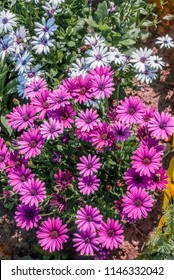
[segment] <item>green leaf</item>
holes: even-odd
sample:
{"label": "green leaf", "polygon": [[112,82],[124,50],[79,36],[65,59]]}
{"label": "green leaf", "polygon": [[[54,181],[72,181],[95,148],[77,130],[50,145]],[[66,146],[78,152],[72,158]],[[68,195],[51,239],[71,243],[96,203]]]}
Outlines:
{"label": "green leaf", "polygon": [[100,21],[104,22],[105,19],[108,18],[108,9],[107,2],[105,1],[101,3],[99,3],[96,13],[95,11],[95,14]]}
{"label": "green leaf", "polygon": [[73,41],[70,41],[66,44],[70,47],[73,47],[77,44]]}
{"label": "green leaf", "polygon": [[1,116],[0,119],[0,121],[3,127],[2,128],[3,131],[5,128],[5,132],[6,130],[11,137],[12,131],[12,130],[10,126],[9,127],[6,119],[5,116]]}
{"label": "green leaf", "polygon": [[73,30],[73,29],[70,25],[66,30],[66,36],[68,36],[72,34]]}
{"label": "green leaf", "polygon": [[137,42],[132,39],[126,39],[118,42],[121,43],[119,44],[126,46],[127,46],[133,45]]}

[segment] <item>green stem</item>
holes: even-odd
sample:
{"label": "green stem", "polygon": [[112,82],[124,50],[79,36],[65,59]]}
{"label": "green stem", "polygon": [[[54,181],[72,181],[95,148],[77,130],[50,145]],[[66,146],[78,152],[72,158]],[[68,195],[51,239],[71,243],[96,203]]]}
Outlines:
{"label": "green stem", "polygon": [[51,213],[41,214],[40,215],[40,216],[45,217],[45,216],[49,216],[54,214],[54,212],[49,212]]}

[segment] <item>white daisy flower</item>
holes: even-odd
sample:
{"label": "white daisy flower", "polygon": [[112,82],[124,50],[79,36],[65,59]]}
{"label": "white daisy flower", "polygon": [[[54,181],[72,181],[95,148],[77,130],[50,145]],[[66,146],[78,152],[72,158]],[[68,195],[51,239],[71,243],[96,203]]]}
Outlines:
{"label": "white daisy flower", "polygon": [[117,48],[113,47],[111,47],[110,50],[109,60],[112,62],[114,62],[116,64],[120,65],[125,63],[126,59],[125,55],[124,55],[121,53],[120,52]]}
{"label": "white daisy flower", "polygon": [[74,63],[73,62],[69,70],[69,76],[73,78],[73,77],[82,75],[86,75],[87,74],[86,63],[85,58],[82,57],[81,59],[77,58]]}
{"label": "white daisy flower", "polygon": [[29,52],[25,51],[24,54],[20,55],[18,55],[16,62],[15,72],[16,71],[20,72],[18,73],[21,74],[25,72],[29,71],[31,65],[33,60],[33,58]]}
{"label": "white daisy flower", "polygon": [[0,57],[3,62],[4,60],[6,55],[9,54],[10,54],[15,51],[15,50],[14,46],[13,41],[7,33],[1,40],[0,38]]}
{"label": "white daisy flower", "polygon": [[147,47],[146,47],[143,49],[141,48],[132,53],[130,61],[131,62],[135,65],[134,66],[138,71],[143,72],[144,72],[147,65],[147,61],[150,56],[151,56],[152,52],[152,50],[151,49],[147,49]]}
{"label": "white daisy flower", "polygon": [[88,36],[86,37],[84,43],[84,44],[88,46],[95,47],[103,45],[106,45],[104,44],[105,40],[102,36],[96,34],[93,36],[94,35]]}
{"label": "white daisy flower", "polygon": [[157,44],[161,45],[160,46],[160,48],[164,48],[162,47],[169,48],[174,48],[174,42],[170,36],[169,35],[165,35],[167,36],[158,37],[156,43]]}
{"label": "white daisy flower", "polygon": [[148,66],[147,65],[144,72],[141,72],[135,75],[135,76],[139,82],[140,81],[141,83],[145,83],[147,84],[151,83],[155,78],[156,80],[157,74],[156,70],[153,69]]}
{"label": "white daisy flower", "polygon": [[57,6],[53,5],[54,4],[50,5],[50,4],[46,2],[44,5],[43,7],[42,5],[43,10],[45,11],[44,15],[50,17],[52,17],[56,15],[57,14],[63,10],[61,9],[57,9]]}
{"label": "white daisy flower", "polygon": [[21,27],[17,28],[15,32],[13,31],[10,36],[11,36],[12,40],[13,40],[15,48],[15,52],[16,56],[18,54],[26,48],[28,40],[29,40],[29,37],[27,37],[27,33],[25,27],[23,26],[19,26]]}
{"label": "white daisy flower", "polygon": [[147,61],[149,66],[152,68],[157,70],[162,69],[165,64],[162,60],[162,58],[158,56],[154,55],[152,56],[150,56]]}
{"label": "white daisy flower", "polygon": [[86,57],[86,62],[90,67],[91,68],[95,69],[97,67],[108,65],[109,65],[109,57],[110,53],[108,52],[108,48],[103,45],[98,47],[91,49],[93,50],[89,50],[85,53],[87,53],[88,57]]}
{"label": "white daisy flower", "polygon": [[34,29],[34,30],[38,36],[39,40],[40,39],[44,37],[47,39],[49,39],[49,37],[53,35],[53,32],[57,29],[57,25],[54,24],[55,20],[53,17],[48,19],[48,22],[43,16],[42,20],[42,24],[38,22],[35,22],[35,24],[37,28]]}
{"label": "white daisy flower", "polygon": [[54,45],[55,40],[51,39],[41,38],[41,39],[35,36],[32,37],[33,41],[32,40],[31,44],[34,45],[32,49],[36,51],[35,52],[36,54],[40,54],[42,53],[46,54],[50,52],[50,48],[55,46]]}
{"label": "white daisy flower", "polygon": [[15,15],[16,14],[14,14],[9,11],[5,12],[7,11],[4,11],[4,10],[0,12],[0,33],[4,32],[7,33],[8,31],[12,31],[14,29],[12,28],[16,26],[16,24],[17,19]]}

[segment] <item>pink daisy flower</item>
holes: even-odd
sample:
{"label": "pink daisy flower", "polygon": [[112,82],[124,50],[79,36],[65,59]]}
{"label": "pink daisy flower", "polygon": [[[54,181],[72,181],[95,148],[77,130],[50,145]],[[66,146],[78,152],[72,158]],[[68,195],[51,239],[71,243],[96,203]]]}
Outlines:
{"label": "pink daisy flower", "polygon": [[23,165],[16,170],[15,169],[11,171],[8,175],[8,183],[13,187],[13,191],[18,193],[22,187],[23,187],[25,182],[26,182],[30,179],[34,178],[35,174],[32,174],[31,170],[30,169],[25,167],[25,165]]}
{"label": "pink daisy flower", "polygon": [[8,161],[10,157],[10,152],[7,147],[5,143],[4,144],[2,139],[0,139],[0,170],[3,170],[5,168]]}
{"label": "pink daisy flower", "polygon": [[163,112],[161,114],[157,112],[155,112],[154,115],[153,119],[152,117],[148,125],[148,128],[152,136],[159,140],[161,139],[164,140],[168,139],[168,136],[173,134],[174,130],[174,118],[170,116],[172,115],[171,114]]}
{"label": "pink daisy flower", "polygon": [[20,140],[18,142],[19,147],[19,152],[20,154],[24,154],[26,159],[27,158],[34,157],[40,154],[41,153],[40,149],[44,147],[43,146],[44,141],[42,135],[40,134],[40,130],[37,128],[32,128],[25,132],[20,136]]}
{"label": "pink daisy flower", "polygon": [[99,115],[98,115],[96,110],[93,110],[92,108],[90,109],[86,109],[86,111],[85,112],[81,111],[79,114],[79,119],[78,117],[75,121],[77,129],[79,129],[83,132],[84,131],[89,132],[93,130],[96,127],[99,120]]}
{"label": "pink daisy flower", "polygon": [[82,131],[81,130],[81,129],[76,129],[74,135],[75,136],[79,139],[81,139],[83,141],[90,142],[90,132]]}
{"label": "pink daisy flower", "polygon": [[75,247],[77,252],[79,252],[80,255],[94,255],[94,252],[100,250],[98,249],[99,241],[97,237],[96,238],[97,233],[89,228],[85,231],[80,231],[79,233],[75,233],[74,235],[73,242],[76,243],[72,246]]}
{"label": "pink daisy flower", "polygon": [[15,213],[15,220],[17,224],[18,227],[25,228],[28,232],[28,230],[33,228],[34,227],[38,227],[38,222],[41,218],[39,214],[39,209],[35,209],[37,208],[34,206],[29,206],[24,204],[20,204],[19,206],[18,204],[17,211]]}
{"label": "pink daisy flower", "polygon": [[154,191],[159,190],[161,191],[162,190],[166,188],[168,182],[167,179],[168,177],[166,173],[166,170],[162,169],[164,168],[160,168],[155,172],[156,173],[152,175],[151,180],[151,181],[148,186],[150,190]]}
{"label": "pink daisy flower", "polygon": [[29,97],[31,98],[35,97],[38,93],[42,92],[42,90],[47,88],[47,84],[45,80],[43,78],[37,77],[33,79],[30,84],[27,84],[27,87],[25,89],[25,97]]}
{"label": "pink daisy flower", "polygon": [[83,156],[81,157],[80,158],[80,163],[77,164],[77,168],[82,176],[84,176],[84,177],[89,175],[93,175],[93,173],[98,172],[98,170],[102,165],[99,161],[100,159],[96,157],[96,156],[95,154],[92,158],[91,154],[89,154],[88,157]]}
{"label": "pink daisy flower", "polygon": [[91,77],[92,78],[98,75],[98,76],[102,77],[103,76],[105,77],[110,76],[108,77],[113,78],[114,74],[114,73],[113,69],[111,72],[111,67],[107,66],[103,66],[101,65],[100,67],[96,67],[95,71],[94,69],[90,69],[90,73]]}
{"label": "pink daisy flower", "polygon": [[7,119],[9,126],[11,126],[14,130],[21,131],[22,129],[26,129],[29,125],[31,128],[34,124],[34,120],[37,119],[36,112],[35,108],[31,105],[27,104],[24,104],[24,105],[13,108],[13,112],[7,115]]}
{"label": "pink daisy flower", "polygon": [[105,147],[110,147],[113,143],[113,133],[111,129],[111,125],[107,125],[106,122],[99,122],[98,125],[97,129],[96,129],[90,133],[90,141],[92,144],[97,150],[102,148]]}
{"label": "pink daisy flower", "polygon": [[128,192],[127,192],[125,196],[123,196],[122,200],[123,204],[122,202],[123,213],[129,218],[135,220],[143,218],[146,218],[148,214],[152,209],[154,200],[152,198],[144,189],[139,188],[133,188]]}
{"label": "pink daisy flower", "polygon": [[81,75],[75,78],[76,86],[72,93],[72,97],[74,98],[75,102],[84,103],[91,98],[92,94],[92,86],[90,74],[89,76],[88,74],[84,77]]}
{"label": "pink daisy flower", "polygon": [[120,102],[121,105],[117,106],[116,113],[117,111],[117,116],[122,122],[126,122],[128,124],[133,124],[138,123],[140,122],[145,111],[145,106],[138,97],[134,97],[130,96],[131,97],[125,97],[125,99],[121,101]]}
{"label": "pink daisy flower", "polygon": [[76,223],[79,230],[81,230],[85,231],[90,228],[90,229],[94,230],[94,231],[99,229],[102,219],[102,215],[100,215],[100,212],[96,207],[94,208],[93,209],[91,205],[86,205],[85,208],[80,208],[77,212],[76,219],[75,223]]}
{"label": "pink daisy flower", "polygon": [[108,218],[106,223],[103,221],[101,224],[101,226],[98,233],[99,235],[99,240],[102,246],[102,248],[111,249],[112,251],[115,247],[116,250],[121,243],[122,243],[124,238],[123,233],[123,226],[118,222],[120,221]]}
{"label": "pink daisy flower", "polygon": [[149,177],[145,176],[146,175],[141,175],[132,168],[128,168],[127,172],[125,172],[124,176],[124,180],[125,180],[128,187],[128,190],[132,189],[133,187],[140,188],[148,188],[148,185],[150,181]]}
{"label": "pink daisy flower", "polygon": [[66,91],[72,96],[73,91],[77,89],[77,78],[67,78],[63,80],[62,85],[65,89],[65,91]]}
{"label": "pink daisy flower", "polygon": [[76,115],[76,111],[74,110],[72,105],[68,105],[64,107],[61,107],[61,108],[51,112],[51,110],[49,113],[50,117],[57,119],[62,125],[63,130],[64,129],[66,128],[70,128],[72,127],[72,123],[74,123],[74,116]]}
{"label": "pink daisy flower", "polygon": [[78,187],[80,191],[83,195],[89,195],[94,194],[94,192],[98,190],[100,183],[100,179],[96,179],[98,178],[94,175],[90,175],[82,178],[78,178]]}
{"label": "pink daisy flower", "polygon": [[148,106],[150,107],[146,108],[144,113],[142,117],[142,121],[141,119],[143,125],[147,125],[153,116],[154,116],[155,110],[153,106]]}
{"label": "pink daisy flower", "polygon": [[130,137],[131,133],[130,132],[130,127],[119,121],[117,121],[117,123],[116,121],[112,127],[113,134],[116,141],[122,141],[122,142],[126,140]]}
{"label": "pink daisy flower", "polygon": [[57,218],[48,218],[46,221],[42,222],[42,223],[37,232],[37,238],[40,240],[38,241],[41,246],[43,250],[49,250],[50,254],[51,253],[55,251],[59,251],[63,249],[63,243],[66,243],[68,238],[68,236],[66,233],[68,232],[67,225],[62,223],[62,221],[59,217]]}
{"label": "pink daisy flower", "polygon": [[43,120],[45,116],[49,109],[49,106],[48,97],[51,91],[48,89],[43,89],[36,95],[38,96],[33,97],[31,100],[31,104],[35,109],[38,114],[39,112],[39,119]]}
{"label": "pink daisy flower", "polygon": [[73,175],[72,174],[69,170],[65,169],[63,170],[58,170],[56,174],[54,174],[54,178],[55,178],[54,182],[60,191],[62,191],[66,189],[68,184],[72,184],[72,183],[74,179]]}
{"label": "pink daisy flower", "polygon": [[50,118],[48,122],[46,121],[45,120],[43,124],[41,124],[40,128],[40,132],[42,136],[48,140],[50,139],[54,140],[56,138],[63,132],[61,123],[56,120],[57,119]]}
{"label": "pink daisy flower", "polygon": [[53,111],[62,107],[65,107],[65,105],[69,105],[70,103],[69,99],[71,98],[70,94],[66,91],[64,87],[60,85],[58,89],[57,89],[52,92],[50,92],[48,99],[49,105],[50,103],[50,109],[53,110]]}
{"label": "pink daisy flower", "polygon": [[67,207],[66,197],[64,195],[60,194],[52,194],[52,196],[49,203],[51,207],[52,206],[53,206],[57,208],[57,212],[60,213],[65,211]]}
{"label": "pink daisy flower", "polygon": [[15,150],[13,150],[15,151],[10,153],[10,158],[9,158],[7,163],[8,167],[6,169],[7,174],[9,172],[14,171],[21,167],[22,165],[27,166],[28,162],[29,161],[19,154],[19,151]]}
{"label": "pink daisy flower", "polygon": [[112,94],[114,90],[114,85],[112,77],[108,76],[103,76],[105,75],[99,76],[100,75],[95,75],[94,77],[93,75],[92,81],[93,95],[95,98],[96,99],[102,99],[109,98]]}
{"label": "pink daisy flower", "polygon": [[35,205],[37,207],[39,206],[39,202],[43,202],[46,197],[46,193],[45,184],[38,179],[38,177],[35,181],[34,178],[27,180],[19,191],[20,195],[21,195],[20,200],[25,204],[31,206]]}

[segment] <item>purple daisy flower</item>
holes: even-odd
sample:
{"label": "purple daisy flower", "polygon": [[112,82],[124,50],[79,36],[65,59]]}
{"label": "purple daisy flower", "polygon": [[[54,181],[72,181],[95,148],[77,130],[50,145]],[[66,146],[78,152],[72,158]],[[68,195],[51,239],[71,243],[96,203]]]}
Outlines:
{"label": "purple daisy flower", "polygon": [[72,92],[72,94],[71,94],[75,101],[76,102],[81,103],[79,104],[84,103],[91,98],[92,94],[92,85],[91,78],[89,74],[88,74],[84,77],[81,75],[77,77],[74,78],[76,86]]}
{"label": "purple daisy flower", "polygon": [[11,152],[9,160],[8,159],[7,165],[10,166],[6,168],[6,172],[10,172],[16,170],[23,165],[26,166],[27,166],[28,162],[29,161],[19,154],[19,151],[15,150],[14,151],[13,153]]}
{"label": "purple daisy flower", "polygon": [[52,198],[51,198],[49,203],[51,207],[52,206],[55,206],[57,208],[57,212],[60,213],[65,211],[67,207],[66,197],[64,195],[60,194],[52,194]]}
{"label": "purple daisy flower", "polygon": [[136,170],[134,171],[139,172],[140,176],[145,175],[146,175],[149,177],[158,170],[161,165],[160,160],[161,162],[161,153],[156,151],[156,149],[152,147],[149,149],[147,146],[141,145],[134,153],[132,157],[132,167]]}
{"label": "purple daisy flower", "polygon": [[130,131],[130,127],[119,121],[117,121],[117,123],[116,121],[112,127],[112,130],[116,141],[123,141],[127,140],[130,136],[131,135]]}
{"label": "purple daisy flower", "polygon": [[44,121],[43,125],[42,123],[40,127],[40,132],[42,136],[48,140],[50,139],[54,140],[56,138],[63,132],[61,123],[56,120],[57,119],[50,118],[49,121],[50,122]]}
{"label": "purple daisy flower", "polygon": [[110,147],[113,143],[113,133],[111,129],[111,125],[107,125],[106,122],[99,122],[98,125],[97,129],[96,129],[90,133],[90,142],[91,142],[94,147],[95,145],[96,150],[101,149],[104,147]]}
{"label": "purple daisy flower", "polygon": [[58,89],[55,90],[49,94],[48,101],[50,105],[49,105],[51,110],[53,110],[53,111],[62,107],[65,107],[65,105],[69,105],[70,103],[69,99],[71,98],[70,94],[68,93],[62,85],[60,85]]}
{"label": "purple daisy flower", "polygon": [[94,208],[93,209],[91,205],[86,205],[85,208],[80,208],[77,212],[76,219],[75,223],[76,223],[79,230],[81,230],[85,231],[90,228],[91,229],[95,231],[96,230],[100,228],[101,223],[102,219],[102,215],[100,215],[100,212],[96,207]]}
{"label": "purple daisy flower", "polygon": [[10,153],[11,154],[7,147],[5,143],[4,144],[2,139],[0,139],[0,170],[4,169],[5,168],[8,161],[10,157]]}
{"label": "purple daisy flower", "polygon": [[92,83],[93,95],[95,98],[96,99],[102,99],[109,98],[112,94],[115,89],[114,88],[113,78],[109,76],[101,75],[103,76],[98,75],[94,75],[93,77],[92,75]]}
{"label": "purple daisy flower", "polygon": [[70,128],[72,127],[72,123],[74,123],[74,116],[76,115],[76,111],[74,110],[72,105],[66,105],[65,107],[61,107],[61,108],[54,111],[49,111],[49,112],[48,116],[56,119],[62,124],[62,128],[64,129],[66,128]]}
{"label": "purple daisy flower", "polygon": [[17,224],[18,227],[25,228],[26,228],[27,232],[28,230],[38,226],[38,221],[42,218],[39,215],[39,209],[35,209],[37,208],[35,206],[31,206],[23,204],[19,204],[21,205],[18,205],[17,210],[15,213],[15,220]]}
{"label": "purple daisy flower", "polygon": [[99,241],[97,237],[96,238],[97,233],[89,228],[85,231],[80,231],[79,233],[75,233],[74,236],[74,238],[72,239],[75,244],[72,246],[76,248],[76,251],[80,253],[80,255],[94,255],[94,252],[99,250],[98,249]]}
{"label": "purple daisy flower", "polygon": [[40,120],[44,119],[44,118],[46,114],[49,110],[48,95],[49,97],[50,91],[49,89],[43,89],[39,92],[38,92],[36,96],[31,99],[31,104],[35,109],[38,114],[39,112],[39,118]]}
{"label": "purple daisy flower", "polygon": [[141,175],[132,168],[128,168],[127,172],[124,175],[124,181],[125,179],[127,186],[128,184],[128,190],[129,190],[134,187],[141,188],[147,188],[149,183],[150,178],[144,175]]}
{"label": "purple daisy flower", "polygon": [[96,179],[98,178],[94,175],[90,175],[82,178],[78,178],[78,187],[80,191],[83,195],[89,195],[94,194],[94,192],[98,190],[100,183],[100,179]]}
{"label": "purple daisy flower", "polygon": [[124,232],[123,227],[119,222],[120,221],[116,220],[108,218],[106,223],[103,221],[101,224],[101,226],[98,233],[99,235],[99,240],[102,246],[102,248],[111,249],[112,251],[115,247],[117,249],[120,244],[122,243],[124,238],[123,233]]}
{"label": "purple daisy flower", "polygon": [[155,172],[156,173],[152,175],[151,180],[151,181],[148,186],[150,190],[154,191],[158,190],[160,191],[166,188],[168,182],[167,179],[168,177],[166,173],[166,170],[162,169],[164,168],[160,168]]}
{"label": "purple daisy flower", "polygon": [[122,198],[122,205],[123,213],[129,218],[135,220],[143,218],[146,218],[148,214],[152,209],[154,200],[152,198],[144,189],[139,188],[133,188],[125,194]]}
{"label": "purple daisy flower", "polygon": [[44,140],[40,132],[39,128],[32,128],[27,131],[23,132],[24,133],[20,136],[20,140],[18,142],[19,148],[18,146],[19,152],[20,154],[24,154],[25,156],[25,158],[35,157],[41,153],[40,149],[43,148]]}
{"label": "purple daisy flower", "polygon": [[171,114],[163,112],[161,114],[157,112],[155,112],[154,115],[153,119],[152,117],[148,125],[148,128],[152,136],[159,140],[161,139],[163,140],[167,140],[169,135],[172,135],[174,131],[174,118],[170,116],[172,115]]}
{"label": "purple daisy flower", "polygon": [[58,170],[56,174],[54,174],[55,181],[53,182],[57,185],[55,186],[58,187],[59,191],[62,191],[66,189],[69,183],[70,185],[74,179],[74,178],[70,171],[66,169],[63,170]]}
{"label": "purple daisy flower", "polygon": [[81,157],[80,158],[81,163],[79,163],[77,164],[77,168],[79,171],[81,175],[85,177],[85,176],[92,175],[96,172],[97,173],[99,168],[100,168],[102,164],[100,163],[99,162],[100,159],[96,157],[96,156],[95,154],[92,158],[91,154],[89,154],[88,157],[83,156]]}
{"label": "purple daisy flower", "polygon": [[98,116],[96,109],[95,112],[92,108],[90,109],[86,109],[86,111],[85,112],[81,111],[79,114],[79,118],[76,119],[76,125],[77,129],[78,129],[83,132],[83,131],[88,132],[92,131],[97,125],[99,120],[99,114]]}
{"label": "purple daisy flower", "polygon": [[56,250],[59,251],[63,249],[63,243],[66,243],[68,238],[68,235],[66,234],[68,231],[67,226],[66,224],[62,224],[62,220],[58,217],[59,218],[48,218],[46,221],[42,222],[42,223],[37,232],[37,238],[39,239],[39,243],[44,251],[49,249],[50,254]]}
{"label": "purple daisy flower", "polygon": [[33,127],[34,123],[34,121],[37,117],[35,108],[31,105],[27,104],[23,104],[22,106],[18,106],[14,108],[13,107],[13,112],[7,115],[7,119],[9,126],[11,126],[14,130],[21,131],[22,129],[26,129],[28,126]]}
{"label": "purple daisy flower", "polygon": [[43,78],[37,77],[33,79],[30,83],[31,84],[27,84],[27,87],[25,89],[25,97],[29,97],[31,98],[35,97],[38,93],[42,92],[42,90],[47,88],[47,84],[45,80]]}
{"label": "purple daisy flower", "polygon": [[28,179],[28,181],[24,183],[24,184],[20,190],[19,189],[20,196],[21,194],[20,200],[25,204],[31,206],[35,205],[37,208],[39,204],[39,202],[45,201],[43,200],[46,198],[46,194],[45,183],[41,182],[38,178],[35,180],[32,178],[33,179]]}
{"label": "purple daisy flower", "polygon": [[117,111],[117,116],[122,122],[126,122],[128,124],[135,124],[140,122],[145,111],[145,106],[138,97],[134,97],[130,96],[131,97],[125,97],[125,99],[121,101],[120,102],[121,105],[117,106],[116,113]]}
{"label": "purple daisy flower", "polygon": [[155,109],[153,106],[148,106],[150,107],[146,108],[144,113],[142,117],[142,121],[141,119],[142,122],[142,125],[147,125],[151,119],[154,115]]}
{"label": "purple daisy flower", "polygon": [[96,69],[90,69],[90,73],[91,77],[92,78],[98,75],[98,76],[102,77],[102,76],[106,77],[108,76],[112,78],[113,78],[114,74],[114,73],[113,69],[111,72],[111,67],[107,66],[102,66],[102,65],[99,67],[94,68]]}
{"label": "purple daisy flower", "polygon": [[25,165],[22,165],[22,166],[15,170],[15,169],[11,171],[8,175],[8,183],[13,187],[13,191],[18,193],[22,187],[23,187],[25,182],[26,182],[30,179],[34,178],[35,174],[32,174],[31,170],[30,169],[25,167]]}

